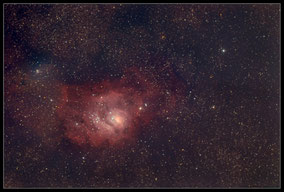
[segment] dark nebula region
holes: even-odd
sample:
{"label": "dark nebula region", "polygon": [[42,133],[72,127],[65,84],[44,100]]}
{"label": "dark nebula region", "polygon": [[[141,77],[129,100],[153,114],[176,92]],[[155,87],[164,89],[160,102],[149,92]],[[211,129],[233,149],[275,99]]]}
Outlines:
{"label": "dark nebula region", "polygon": [[125,4],[4,4],[4,109],[3,150],[4,188],[49,188],[53,189],[70,188],[80,189],[85,188],[248,188],[280,188],[280,182],[280,34],[280,4]]}

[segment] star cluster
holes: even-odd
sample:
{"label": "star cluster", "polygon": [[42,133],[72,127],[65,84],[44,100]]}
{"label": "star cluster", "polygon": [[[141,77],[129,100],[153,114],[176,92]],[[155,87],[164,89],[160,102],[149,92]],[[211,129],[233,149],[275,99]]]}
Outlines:
{"label": "star cluster", "polygon": [[148,187],[171,188],[185,187],[194,188],[236,188],[241,187],[276,188],[280,186],[280,4],[104,4],[4,4],[4,184],[5,188],[140,188]]}

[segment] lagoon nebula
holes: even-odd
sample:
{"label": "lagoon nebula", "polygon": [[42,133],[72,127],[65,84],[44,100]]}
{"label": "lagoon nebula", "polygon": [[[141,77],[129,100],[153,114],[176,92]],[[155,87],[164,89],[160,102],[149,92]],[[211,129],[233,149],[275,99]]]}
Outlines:
{"label": "lagoon nebula", "polygon": [[[151,119],[162,116],[164,111],[169,108],[174,108],[176,104],[175,95],[178,89],[178,85],[174,91],[168,92],[168,96],[163,96],[161,83],[154,82],[142,74],[138,70],[130,69],[122,78],[110,81],[106,81],[95,84],[64,86],[62,88],[62,102],[58,107],[57,113],[66,128],[65,133],[68,138],[79,145],[88,144],[95,147],[108,143],[115,147],[119,146],[124,142],[133,140],[142,125],[147,125]],[[149,75],[153,72],[148,72],[147,75]]]}
{"label": "lagoon nebula", "polygon": [[280,4],[4,4],[4,136],[4,180],[4,188],[194,188],[280,188]]}

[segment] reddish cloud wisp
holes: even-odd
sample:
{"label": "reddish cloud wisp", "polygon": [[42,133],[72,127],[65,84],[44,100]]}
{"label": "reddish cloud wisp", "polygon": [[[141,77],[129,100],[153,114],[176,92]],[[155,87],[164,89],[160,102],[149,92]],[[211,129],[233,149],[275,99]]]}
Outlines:
{"label": "reddish cloud wisp", "polygon": [[124,143],[134,141],[139,129],[143,125],[147,125],[156,115],[163,114],[164,110],[174,108],[176,101],[174,94],[169,96],[162,95],[163,87],[159,86],[159,82],[155,80],[151,80],[144,75],[134,70],[132,75],[126,76],[118,80],[109,81],[105,81],[95,84],[64,86],[62,88],[62,102],[57,111],[59,118],[63,121],[65,132],[65,136],[75,143],[81,145],[89,144],[94,147],[98,147],[106,143],[113,146],[120,146]]}

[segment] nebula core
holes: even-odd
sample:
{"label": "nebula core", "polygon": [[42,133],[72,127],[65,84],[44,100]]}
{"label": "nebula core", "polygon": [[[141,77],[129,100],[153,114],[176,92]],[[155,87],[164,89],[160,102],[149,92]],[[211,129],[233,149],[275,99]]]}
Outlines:
{"label": "nebula core", "polygon": [[[162,85],[156,81],[151,81],[144,76],[138,70],[130,69],[131,73],[128,73],[120,79],[108,80],[95,84],[73,85],[66,85],[62,86],[62,101],[58,108],[57,112],[64,125],[64,130],[65,136],[73,142],[80,145],[88,144],[94,147],[98,147],[107,144],[114,146],[120,146],[126,142],[131,142],[135,141],[135,137],[140,128],[150,122],[151,119],[163,114],[163,110],[168,112],[167,108],[173,108],[175,105],[175,94],[170,94],[168,98],[161,96]],[[157,99],[162,100],[162,105],[157,106]]]}

